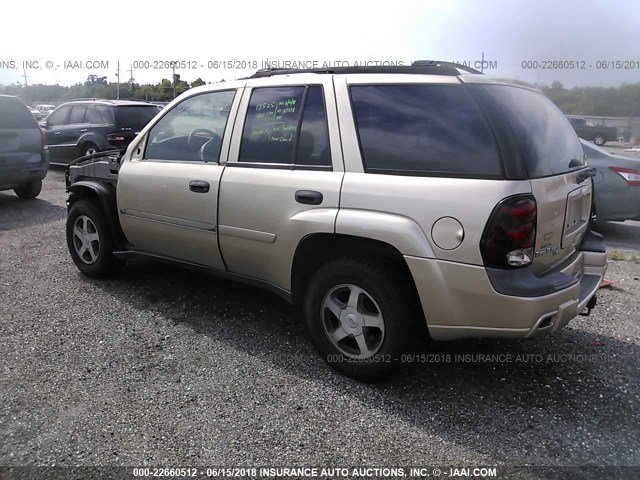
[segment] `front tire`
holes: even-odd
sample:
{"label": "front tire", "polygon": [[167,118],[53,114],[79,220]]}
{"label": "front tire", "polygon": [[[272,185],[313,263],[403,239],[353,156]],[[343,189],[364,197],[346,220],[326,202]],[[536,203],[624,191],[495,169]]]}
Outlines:
{"label": "front tire", "polygon": [[123,265],[123,261],[113,256],[114,245],[104,214],[95,204],[84,200],[78,200],[71,208],[67,218],[66,229],[67,243],[70,254],[78,269],[84,274],[90,277],[106,277],[117,273]]}
{"label": "front tire", "polygon": [[40,194],[42,187],[42,180],[37,180],[20,186],[14,189],[15,194],[22,199],[31,199],[35,198]]}
{"label": "front tire", "polygon": [[392,266],[358,258],[343,258],[331,262],[320,268],[312,277],[305,295],[304,306],[305,327],[314,345],[324,360],[333,368],[350,377],[367,382],[380,380],[390,375],[400,363],[402,353],[408,349],[411,338],[415,333],[415,312],[411,286],[400,272]]}
{"label": "front tire", "polygon": [[596,135],[594,138],[593,143],[599,146],[600,146],[604,145],[606,142],[606,138],[602,135]]}

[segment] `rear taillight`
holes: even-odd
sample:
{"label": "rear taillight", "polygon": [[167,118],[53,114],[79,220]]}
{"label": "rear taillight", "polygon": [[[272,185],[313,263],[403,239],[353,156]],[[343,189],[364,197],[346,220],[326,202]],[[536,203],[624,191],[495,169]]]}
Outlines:
{"label": "rear taillight", "polygon": [[109,143],[116,145],[122,145],[126,144],[127,140],[125,136],[121,133],[120,132],[116,132],[114,133],[108,134],[106,138]]}
{"label": "rear taillight", "polygon": [[483,233],[480,245],[481,253],[485,266],[504,269],[522,267],[532,264],[536,234],[537,205],[535,199],[532,195],[519,195],[502,200],[494,209]]}
{"label": "rear taillight", "polygon": [[624,178],[628,186],[640,186],[640,170],[636,170],[624,168],[614,167],[608,167],[613,171]]}
{"label": "rear taillight", "polygon": [[47,146],[46,139],[46,135],[44,129],[41,128],[40,130],[41,134],[41,144],[43,149]]}

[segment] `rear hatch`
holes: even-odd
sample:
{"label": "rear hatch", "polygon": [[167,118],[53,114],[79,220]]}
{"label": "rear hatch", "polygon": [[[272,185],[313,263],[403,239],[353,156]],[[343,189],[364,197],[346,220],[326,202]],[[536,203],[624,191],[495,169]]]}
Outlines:
{"label": "rear hatch", "polygon": [[43,149],[42,134],[37,122],[24,103],[18,97],[0,96],[0,168],[8,169],[42,161],[41,153]]}
{"label": "rear hatch", "polygon": [[588,228],[591,207],[592,185],[584,159],[584,154],[578,138],[566,117],[548,98],[538,91],[531,88],[503,85],[482,85],[482,90],[495,102],[510,132],[512,148],[509,155],[505,155],[505,161],[521,162],[521,173],[530,180],[532,192],[537,202],[537,217],[535,251],[532,267],[535,274],[541,274],[555,267],[575,252]]}
{"label": "rear hatch", "polygon": [[126,148],[129,144],[142,129],[160,110],[157,106],[149,104],[150,105],[121,105],[114,108],[115,120],[115,131],[108,138],[109,142],[122,148]]}

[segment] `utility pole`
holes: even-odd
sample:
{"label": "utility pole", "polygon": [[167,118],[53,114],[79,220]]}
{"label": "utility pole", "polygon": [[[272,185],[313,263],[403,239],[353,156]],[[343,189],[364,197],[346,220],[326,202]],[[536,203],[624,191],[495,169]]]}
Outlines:
{"label": "utility pole", "polygon": [[132,87],[132,85],[135,79],[134,80],[133,73],[133,66],[131,63],[130,68],[128,71],[130,74],[129,80],[130,90]]}
{"label": "utility pole", "polygon": [[30,103],[30,101],[27,89],[28,89],[28,84],[26,70],[27,69],[23,68],[23,74],[25,82],[25,96],[27,100],[27,103]]}
{"label": "utility pole", "polygon": [[117,70],[116,74],[117,80],[117,86],[116,99],[119,99],[120,97],[120,75],[119,60],[117,63]]}
{"label": "utility pole", "polygon": [[484,67],[484,52],[482,52],[481,63],[481,73],[483,73]]}
{"label": "utility pole", "polygon": [[175,100],[176,96],[176,81],[175,66],[175,62],[171,62],[172,70],[173,88],[173,97]]}

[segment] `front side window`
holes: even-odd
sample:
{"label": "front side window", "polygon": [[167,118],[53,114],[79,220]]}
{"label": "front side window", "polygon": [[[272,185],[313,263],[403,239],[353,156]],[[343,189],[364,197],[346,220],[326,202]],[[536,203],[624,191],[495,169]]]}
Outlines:
{"label": "front side window", "polygon": [[303,165],[330,166],[329,139],[323,91],[321,86],[283,86],[257,88],[253,90],[243,131],[239,162],[290,165]]}
{"label": "front side window", "polygon": [[230,90],[196,95],[185,100],[171,109],[150,131],[145,158],[152,160],[198,161],[211,162],[218,162],[223,138],[230,110],[235,94],[235,90]]}
{"label": "front side window", "polygon": [[403,85],[367,85],[351,86],[350,93],[366,172],[378,173],[499,177],[502,173],[501,162],[493,137],[474,101],[461,85],[442,85],[407,84]]}
{"label": "front side window", "polygon": [[71,106],[66,106],[60,108],[52,113],[47,117],[47,125],[52,126],[59,125],[63,125],[67,123],[67,120]]}

